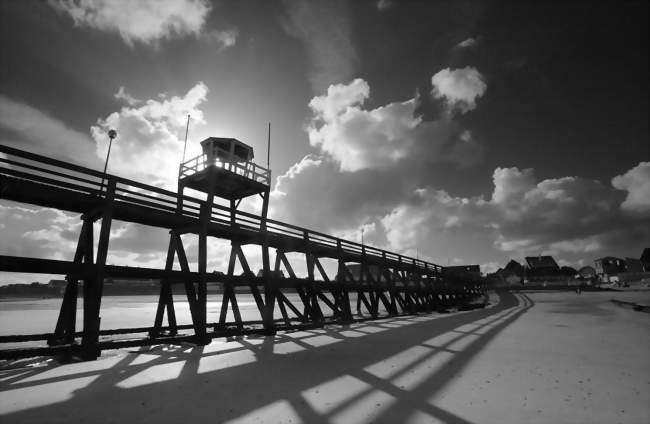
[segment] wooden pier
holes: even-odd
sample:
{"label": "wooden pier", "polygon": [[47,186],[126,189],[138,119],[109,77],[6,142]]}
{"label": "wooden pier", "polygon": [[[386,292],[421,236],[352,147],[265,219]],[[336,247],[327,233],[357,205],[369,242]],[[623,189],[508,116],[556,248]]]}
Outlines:
{"label": "wooden pier", "polygon": [[[192,173],[190,165],[183,164],[178,193],[6,146],[0,145],[0,198],[80,214],[83,223],[74,257],[66,261],[0,255],[0,271],[66,275],[67,284],[57,322],[52,322],[53,332],[47,334],[0,336],[0,359],[45,355],[71,354],[86,359],[96,359],[103,349],[177,342],[208,343],[212,338],[252,333],[273,334],[279,330],[320,326],[331,323],[343,323],[392,315],[424,313],[469,307],[485,295],[485,280],[468,274],[448,274],[441,266],[267,218],[270,174],[254,167],[251,185],[240,185],[241,178],[249,178],[247,168],[230,174],[223,168],[211,167]],[[102,329],[100,324],[103,282],[107,278],[155,279],[160,281],[160,292],[155,321],[147,328]],[[119,266],[106,263],[113,220],[167,229],[170,233],[165,269]],[[207,237],[229,240],[232,245],[226,274],[207,272]],[[223,290],[219,322],[206,322],[207,284],[222,283]],[[181,324],[176,322],[172,285],[182,285],[193,322]],[[260,320],[243,322],[236,297],[243,293],[252,294],[260,314]],[[192,270],[181,238],[182,234],[195,234],[199,239],[198,269]],[[250,244],[261,246],[263,267],[259,276],[253,273],[242,247]],[[259,194],[263,200],[263,212],[257,215],[237,210],[242,197]],[[298,278],[287,255],[290,251],[301,254],[306,264],[307,278]],[[1,349],[3,344],[46,339],[48,347]],[[75,332],[78,297],[83,299],[83,331]],[[202,189],[208,194],[204,201],[184,194],[184,187]],[[322,258],[334,259],[338,264],[336,275],[327,274]],[[230,200],[230,207],[213,203],[214,195]],[[286,295],[290,292],[299,294],[301,304],[293,304]],[[357,296],[357,312],[350,304],[350,293]],[[93,223],[101,224],[97,241],[93,229]],[[234,274],[237,261],[245,272],[241,275]],[[233,312],[234,321],[227,321],[228,310]],[[272,250],[275,254],[274,267],[269,260]],[[274,317],[276,303],[282,317]],[[172,269],[176,259],[181,269]],[[231,178],[230,183],[224,185],[224,178]]]}

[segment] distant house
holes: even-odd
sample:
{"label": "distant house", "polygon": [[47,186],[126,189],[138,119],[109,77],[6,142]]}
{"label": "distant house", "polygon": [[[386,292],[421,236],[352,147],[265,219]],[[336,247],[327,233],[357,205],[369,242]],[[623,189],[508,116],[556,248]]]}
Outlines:
{"label": "distant house", "polygon": [[563,274],[568,277],[573,277],[577,274],[577,270],[575,268],[568,266],[563,266],[560,268]]}
{"label": "distant house", "polygon": [[527,264],[526,275],[526,279],[530,282],[534,283],[545,282],[543,283],[562,280],[566,280],[566,277],[552,256],[544,256],[540,255],[538,256],[525,258]]}
{"label": "distant house", "polygon": [[627,257],[625,259],[625,272],[644,272],[644,266],[641,260]]}
{"label": "distant house", "polygon": [[500,278],[503,282],[510,286],[522,284],[524,278],[525,272],[525,267],[521,265],[521,264],[514,260],[510,260],[504,268],[498,270],[496,273]]}
{"label": "distant house", "polygon": [[67,285],[67,281],[65,280],[57,279],[53,279],[48,282],[48,286],[53,288],[60,289],[65,289]]}
{"label": "distant house", "polygon": [[650,248],[645,248],[641,255],[640,260],[644,267],[644,271],[649,272],[650,272]]}
{"label": "distant house", "polygon": [[[284,272],[281,270],[270,270],[270,272],[269,276],[272,278],[278,278],[280,279],[285,278]],[[255,276],[259,277],[263,277],[264,275],[264,271],[263,269],[259,269],[257,275]]]}
{"label": "distant house", "polygon": [[591,279],[596,277],[596,271],[593,267],[589,266],[584,266],[577,271],[578,276],[582,279]]}
{"label": "distant house", "polygon": [[68,282],[65,280],[57,279],[53,279],[48,282],[47,286],[56,290],[61,294],[63,294],[64,293]]}
{"label": "distant house", "polygon": [[[357,282],[361,276],[362,264],[354,263],[356,264],[351,264],[347,265],[347,267],[354,278]],[[380,276],[381,272],[381,268],[377,265],[367,265],[367,270],[371,275],[373,279],[377,280]],[[368,277],[364,275],[364,281],[368,281]]]}
{"label": "distant house", "polygon": [[601,281],[605,282],[609,282],[612,278],[625,271],[625,261],[622,259],[610,256],[606,256],[595,260],[595,267],[597,275]]}

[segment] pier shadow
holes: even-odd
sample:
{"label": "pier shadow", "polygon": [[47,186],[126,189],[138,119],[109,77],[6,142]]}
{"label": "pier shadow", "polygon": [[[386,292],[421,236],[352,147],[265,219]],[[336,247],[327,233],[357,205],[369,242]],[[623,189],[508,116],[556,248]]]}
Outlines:
{"label": "pier shadow", "polygon": [[433,422],[468,424],[466,420],[435,405],[431,399],[453,381],[496,335],[534,305],[524,294],[502,293],[498,304],[490,308],[446,315],[424,315],[393,318],[313,330],[279,334],[274,337],[244,337],[215,342],[207,346],[158,346],[140,349],[91,362],[45,367],[41,370],[13,370],[0,375],[0,421],[9,423],[46,422],[89,422],[98,423],[121,422],[228,422],[379,423],[404,423],[417,413]]}

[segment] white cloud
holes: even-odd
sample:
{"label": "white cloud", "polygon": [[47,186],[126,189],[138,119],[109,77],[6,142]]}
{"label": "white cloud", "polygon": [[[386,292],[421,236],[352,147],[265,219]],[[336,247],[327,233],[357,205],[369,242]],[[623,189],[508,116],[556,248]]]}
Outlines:
{"label": "white cloud", "polygon": [[457,110],[463,113],[473,110],[476,106],[476,100],[484,95],[487,87],[480,72],[474,68],[469,66],[464,68],[451,70],[447,68],[440,71],[433,76],[431,80],[433,87],[432,94],[435,98],[444,99],[446,103],[451,110]]}
{"label": "white cloud", "polygon": [[235,46],[237,39],[239,33],[237,29],[229,29],[227,30],[214,30],[207,33],[203,36],[203,39],[209,42],[215,42],[220,46],[220,50]]}
{"label": "white cloud", "polygon": [[[199,36],[205,25],[207,18],[211,11],[211,4],[205,0],[144,0],[132,1],[110,0],[50,0],[50,4],[56,9],[68,14],[74,21],[75,25],[119,34],[130,47],[136,42],[147,44],[157,44],[160,40],[190,35]],[[217,34],[213,39],[219,42],[224,46],[233,45],[236,35],[232,32]]]}
{"label": "white cloud", "polygon": [[512,202],[516,204],[523,194],[534,187],[535,183],[534,171],[531,169],[520,170],[514,166],[513,168],[497,168],[493,174],[494,190],[492,196],[492,202],[501,204],[508,207]]}
{"label": "white cloud", "polygon": [[24,103],[12,99],[0,94],[0,126],[16,133],[20,141],[16,142],[2,141],[8,144],[15,144],[15,147],[93,167],[97,162],[93,150],[92,140],[85,134],[70,128],[62,122],[46,113]]}
{"label": "white cloud", "polygon": [[52,259],[71,259],[74,252],[81,222],[78,216],[53,209],[22,205],[2,200],[0,204],[0,222],[6,223],[1,234],[2,240],[0,254],[6,255]]}
{"label": "white cloud", "polygon": [[310,60],[309,80],[315,93],[319,93],[325,90],[329,85],[347,81],[352,77],[357,61],[357,55],[351,40],[351,28],[348,16],[347,3],[341,0],[312,2],[300,1],[289,1],[285,2],[288,14],[288,19],[284,26],[286,33],[302,41],[306,47]]}
{"label": "white cloud", "polygon": [[393,5],[392,1],[390,0],[378,0],[376,4],[377,9],[380,11],[384,11],[390,9]]}
{"label": "white cloud", "polygon": [[326,95],[314,97],[308,104],[316,116],[327,122],[346,112],[353,106],[361,104],[369,97],[370,91],[370,86],[362,79],[358,78],[347,84],[333,84],[328,87]]}
{"label": "white cloud", "polygon": [[[597,181],[576,177],[566,177],[536,181],[533,170],[528,169],[521,171],[516,168],[497,168],[493,174],[494,190],[490,204],[493,209],[493,222],[506,240],[532,239],[535,244],[546,244],[586,237],[606,231],[617,225],[617,212],[621,197],[616,191]],[[508,245],[502,245],[505,251]]]}
{"label": "white cloud", "polygon": [[624,211],[637,214],[646,214],[650,213],[650,162],[640,162],[637,166],[631,169],[623,175],[617,176],[612,180],[612,185],[617,189],[627,191],[627,196],[621,206]]}
{"label": "white cloud", "polygon": [[203,113],[199,107],[206,99],[208,87],[200,81],[183,96],[164,97],[160,100],[147,100],[140,106],[128,106],[101,119],[91,127],[91,134],[96,143],[96,153],[98,157],[105,158],[108,147],[108,129],[116,129],[118,136],[113,143],[108,172],[176,190],[176,182],[183,149],[183,139],[187,116],[191,115],[192,123],[203,123]]}
{"label": "white cloud", "polygon": [[474,38],[470,37],[466,39],[457,44],[456,47],[461,48],[466,48],[471,47],[477,44],[478,40]]}
{"label": "white cloud", "polygon": [[481,154],[482,150],[469,131],[461,129],[453,120],[452,115],[446,115],[435,121],[424,121],[416,112],[418,101],[417,97],[401,102],[393,102],[368,111],[361,107],[370,94],[369,85],[362,79],[356,79],[348,84],[338,84],[330,86],[325,95],[314,97],[309,104],[314,116],[308,128],[310,143],[329,155],[338,162],[342,171],[355,172],[364,169],[384,169],[391,168],[410,158],[435,162],[449,162],[462,165],[470,165],[476,162]]}
{"label": "white cloud", "polygon": [[[308,156],[278,180],[272,203],[275,216],[302,225],[358,240],[362,226],[367,226],[366,242],[389,250],[414,255],[417,250],[420,255],[438,263],[444,263],[454,257],[472,258],[480,262],[505,262],[508,256],[548,254],[574,262],[606,254],[637,255],[650,236],[650,224],[643,216],[622,214],[621,208],[626,194],[598,181],[573,176],[538,180],[533,169],[497,168],[493,174],[493,189],[484,196],[460,197],[427,185],[417,187],[418,181],[413,172],[406,176],[395,173],[393,168],[365,169],[354,172],[341,172],[335,161],[327,154],[322,156]],[[629,173],[636,175],[636,166]]]}
{"label": "white cloud", "polygon": [[127,92],[124,86],[120,86],[118,90],[114,95],[115,98],[120,100],[124,100],[127,104],[131,106],[136,105],[136,104],[141,102],[141,100],[135,98]]}

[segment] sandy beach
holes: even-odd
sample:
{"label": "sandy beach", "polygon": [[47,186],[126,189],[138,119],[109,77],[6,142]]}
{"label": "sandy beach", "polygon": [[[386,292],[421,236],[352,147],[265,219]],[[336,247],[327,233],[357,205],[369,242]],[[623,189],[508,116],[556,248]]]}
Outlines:
{"label": "sandy beach", "polygon": [[132,350],[105,351],[98,361],[60,365],[52,361],[26,361],[5,365],[0,374],[0,421],[8,423],[102,423],[135,422],[176,423],[186,421],[222,423],[647,423],[650,419],[650,315],[609,303],[612,293],[588,293],[546,292],[491,295],[492,304],[484,310],[395,318],[353,324],[348,327],[330,326],[323,329],[278,334],[274,337],[246,337],[233,340],[214,340],[209,346],[157,346]]}

